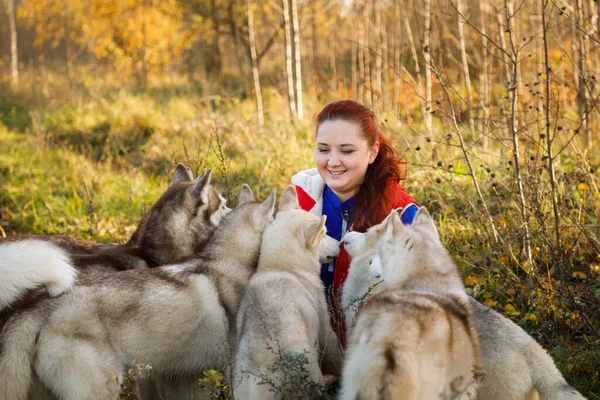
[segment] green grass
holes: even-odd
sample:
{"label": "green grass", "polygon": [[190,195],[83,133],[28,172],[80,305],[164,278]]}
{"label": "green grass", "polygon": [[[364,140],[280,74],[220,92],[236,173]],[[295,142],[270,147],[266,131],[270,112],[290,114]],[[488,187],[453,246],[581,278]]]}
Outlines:
{"label": "green grass", "polygon": [[[192,166],[196,173],[204,167],[212,167],[217,185],[234,206],[236,194],[242,183],[248,183],[261,198],[274,189],[282,192],[295,172],[314,166],[314,128],[309,118],[295,126],[288,121],[284,98],[270,87],[265,90],[266,125],[261,130],[257,127],[253,101],[224,94],[210,95],[173,77],[170,84],[140,91],[119,82],[113,75],[100,80],[84,75],[79,86],[65,90],[64,78],[46,72],[31,77],[17,92],[1,91],[0,101],[0,235],[29,234],[59,234],[76,236],[103,242],[125,242],[143,213],[168,186],[175,163],[182,162]],[[411,162],[407,190],[433,213],[444,241],[463,274],[468,291],[485,304],[494,307],[518,323],[550,351],[567,380],[590,399],[600,399],[600,265],[598,237],[600,202],[580,158],[567,148],[556,160],[561,212],[561,248],[556,248],[551,199],[540,148],[525,142],[523,168],[534,262],[528,265],[521,250],[522,222],[510,154],[495,142],[486,152],[476,146],[469,152],[484,199],[491,212],[502,241],[495,242],[456,139],[444,120],[436,120],[436,138],[426,138],[420,125],[409,126],[384,109],[381,128]],[[305,106],[308,116],[317,111],[327,99],[307,97]],[[591,165],[598,165],[599,159],[590,159]],[[411,118],[418,121],[418,108]]]}

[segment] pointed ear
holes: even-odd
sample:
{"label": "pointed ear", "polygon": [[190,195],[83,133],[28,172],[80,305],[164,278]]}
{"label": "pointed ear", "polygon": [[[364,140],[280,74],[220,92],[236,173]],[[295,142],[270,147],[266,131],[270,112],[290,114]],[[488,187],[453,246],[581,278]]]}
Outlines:
{"label": "pointed ear", "polygon": [[292,185],[288,185],[284,191],[279,202],[278,211],[285,211],[295,209],[300,209],[297,193],[295,187]]}
{"label": "pointed ear", "polygon": [[326,229],[325,225],[327,216],[323,215],[320,221],[316,221],[308,225],[304,230],[304,236],[306,240],[307,247],[312,249],[318,247],[321,241],[326,233]]}
{"label": "pointed ear", "polygon": [[175,172],[173,176],[171,184],[179,182],[191,182],[193,181],[193,177],[192,172],[190,168],[186,167],[181,163],[178,163],[176,167]]}
{"label": "pointed ear", "polygon": [[212,175],[212,171],[209,169],[207,173],[200,176],[194,181],[194,185],[188,189],[193,196],[197,198],[200,197],[203,203],[207,203],[208,201],[207,192],[209,184],[210,186],[210,182]]}
{"label": "pointed ear", "polygon": [[240,191],[239,198],[239,204],[241,204],[252,201],[256,201],[253,193],[251,189],[247,184],[243,184]]}
{"label": "pointed ear", "polygon": [[275,213],[276,192],[277,191],[273,190],[267,199],[261,204],[258,211],[264,215],[270,215],[274,217]]}
{"label": "pointed ear", "polygon": [[403,224],[397,211],[393,210],[388,218],[386,230],[384,236],[386,240],[392,240],[394,236],[400,234],[405,228]]}
{"label": "pointed ear", "polygon": [[208,193],[207,193],[209,209],[212,212],[210,213],[214,212],[219,209],[219,208],[221,204],[221,200],[219,194],[219,193],[213,186],[209,186]]}
{"label": "pointed ear", "polygon": [[427,209],[424,207],[420,207],[415,216],[413,221],[413,225],[420,228],[422,230],[431,234],[439,239],[439,234],[434,221]]}

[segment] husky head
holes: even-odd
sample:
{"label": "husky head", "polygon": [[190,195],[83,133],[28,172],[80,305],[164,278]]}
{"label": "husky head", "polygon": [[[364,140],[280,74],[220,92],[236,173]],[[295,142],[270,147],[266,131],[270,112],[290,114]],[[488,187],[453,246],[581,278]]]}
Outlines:
{"label": "husky head", "polygon": [[225,216],[222,220],[210,241],[210,249],[215,249],[213,253],[209,251],[206,255],[213,258],[223,258],[227,257],[235,259],[238,264],[246,266],[254,270],[257,264],[262,238],[263,231],[275,219],[275,208],[276,192],[273,190],[266,200],[261,203],[256,201],[250,187],[244,183],[241,189],[238,206]]}
{"label": "husky head", "polygon": [[315,268],[319,266],[320,259],[335,255],[340,250],[334,249],[331,242],[325,242],[326,232],[326,215],[320,218],[299,208],[297,194],[294,186],[290,185],[284,191],[278,206],[278,210],[274,221],[264,232],[259,265],[263,265],[263,261],[270,265],[274,262],[280,267],[294,268],[300,265]]}
{"label": "husky head", "polygon": [[191,257],[197,253],[208,239],[222,218],[230,211],[226,206],[226,201],[214,187],[210,185],[212,170],[205,171],[201,176],[194,180],[190,169],[178,163],[171,184],[168,189],[146,214],[128,244],[138,247],[144,258],[152,265],[163,265]]}
{"label": "husky head", "polygon": [[403,224],[397,212],[392,212],[389,218],[381,224],[385,229],[378,243],[378,253],[381,263],[382,276],[386,285],[397,286],[417,276],[424,276],[430,273],[445,274],[455,269],[454,265],[441,242],[437,229],[431,216],[425,207],[421,207],[417,213],[411,225]]}
{"label": "husky head", "polygon": [[378,242],[386,230],[386,225],[388,220],[395,211],[391,212],[382,223],[372,226],[364,233],[357,232],[353,231],[346,234],[343,239],[344,248],[348,253],[354,266],[358,265],[363,266],[369,265],[372,276],[379,278],[381,275],[380,263],[378,262],[377,251]]}
{"label": "husky head", "polygon": [[[325,234],[319,243],[318,255],[321,263],[326,263],[338,256],[340,249],[340,242]],[[295,187],[292,185],[288,185],[288,187],[284,190],[278,208],[278,213],[293,210],[302,211],[298,201],[297,193]]]}

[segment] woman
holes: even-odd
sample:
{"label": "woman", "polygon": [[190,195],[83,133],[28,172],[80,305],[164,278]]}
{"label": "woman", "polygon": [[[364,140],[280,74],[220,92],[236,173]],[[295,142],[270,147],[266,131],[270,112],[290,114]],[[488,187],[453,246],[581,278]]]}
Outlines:
{"label": "woman", "polygon": [[[381,222],[392,209],[402,209],[401,218],[404,223],[411,223],[419,205],[399,184],[405,177],[405,169],[406,161],[396,154],[390,143],[378,130],[374,113],[363,105],[352,100],[342,100],[333,102],[324,107],[315,117],[316,129],[316,168],[298,173],[291,179],[296,188],[300,204],[303,209],[319,216],[327,215],[326,227],[328,235],[339,241],[348,230],[364,231],[370,227]],[[342,247],[337,259],[328,264],[322,264],[321,277],[326,289],[328,300],[332,308],[332,319],[338,334],[343,329],[339,322],[339,290],[348,273],[349,263],[349,256]]]}

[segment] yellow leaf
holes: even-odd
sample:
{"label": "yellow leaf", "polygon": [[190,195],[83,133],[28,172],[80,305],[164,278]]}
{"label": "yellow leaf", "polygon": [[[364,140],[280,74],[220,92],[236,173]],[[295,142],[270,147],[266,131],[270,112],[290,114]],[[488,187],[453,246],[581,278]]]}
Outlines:
{"label": "yellow leaf", "polygon": [[526,320],[536,321],[537,319],[536,315],[534,314],[528,313],[525,317]]}
{"label": "yellow leaf", "polygon": [[473,286],[479,283],[483,279],[478,275],[474,274],[466,277],[464,281],[465,285],[469,286]]}
{"label": "yellow leaf", "polygon": [[583,279],[587,279],[587,274],[584,272],[580,271],[576,271],[572,273],[572,277],[574,278]]}
{"label": "yellow leaf", "polygon": [[512,304],[508,303],[504,306],[504,310],[508,313],[510,314],[514,314],[516,315],[520,314]]}
{"label": "yellow leaf", "polygon": [[488,298],[482,303],[486,306],[492,308],[496,306],[497,302],[493,300]]}
{"label": "yellow leaf", "polygon": [[583,183],[581,183],[578,185],[578,189],[582,191],[585,191],[587,188],[587,184]]}

